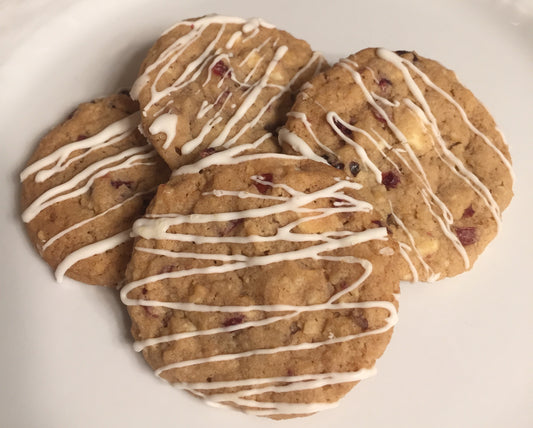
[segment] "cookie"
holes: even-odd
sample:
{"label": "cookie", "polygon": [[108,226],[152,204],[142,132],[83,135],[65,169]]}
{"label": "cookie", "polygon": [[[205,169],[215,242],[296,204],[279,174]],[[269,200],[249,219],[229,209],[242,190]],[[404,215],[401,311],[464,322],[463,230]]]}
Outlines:
{"label": "cookie", "polygon": [[188,173],[178,170],[168,183],[160,187],[145,216],[134,224],[134,234],[138,236],[127,272],[128,283],[121,290],[122,301],[128,306],[136,350],[140,351],[159,377],[204,399],[213,406],[237,408],[247,413],[279,419],[307,415],[331,407],[359,381],[373,374],[376,359],[380,357],[389,341],[397,316],[396,294],[401,273],[395,256],[399,251],[395,242],[387,238],[386,228],[377,226],[371,204],[358,199],[358,184],[344,179],[344,174],[328,165],[301,157],[278,154],[253,154],[246,156],[219,158],[219,165],[189,167]]}
{"label": "cookie", "polygon": [[130,232],[133,221],[142,215],[158,184],[167,180],[170,172],[165,164],[138,131],[139,118],[138,105],[126,95],[118,94],[80,105],[67,120],[50,131],[40,142],[21,174],[21,195],[22,217],[31,240],[43,258],[56,272],[56,277],[60,282],[64,275],[88,284],[115,286],[123,281],[125,268],[131,254],[132,242]]}
{"label": "cookie", "polygon": [[314,79],[298,96],[284,129],[280,130],[280,140],[287,153],[302,152],[311,158],[329,162],[363,185],[362,194],[386,220],[384,224],[399,243],[410,272],[405,279],[431,281],[456,275],[468,269],[496,234],[501,224],[501,213],[511,201],[513,176],[508,147],[489,112],[457,79],[454,73],[438,63],[412,52],[400,51],[395,53],[385,49],[366,49],[341,61]]}
{"label": "cookie", "polygon": [[275,131],[284,123],[286,114],[294,100],[294,95],[302,84],[327,65],[319,53],[313,52],[307,43],[259,19],[245,20],[241,18],[214,15],[180,22],[164,33],[149,51],[130,95],[139,102],[142,114],[142,132],[172,169],[194,162],[205,155],[237,145],[247,144],[251,152],[279,152]]}

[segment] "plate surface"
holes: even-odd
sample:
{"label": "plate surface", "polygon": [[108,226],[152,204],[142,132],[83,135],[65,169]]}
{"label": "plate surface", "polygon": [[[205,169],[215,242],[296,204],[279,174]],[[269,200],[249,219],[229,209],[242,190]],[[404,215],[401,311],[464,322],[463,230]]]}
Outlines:
{"label": "plate surface", "polygon": [[[0,110],[0,191],[1,265],[0,298],[0,425],[7,427],[129,427],[247,427],[252,426],[361,427],[533,427],[533,341],[531,336],[533,291],[531,272],[533,253],[532,213],[533,151],[533,1],[390,0],[358,1],[246,1],[80,0],[4,0],[0,2],[0,80],[2,87]],[[516,175],[515,198],[505,213],[502,231],[469,273],[432,285],[402,285],[400,320],[391,343],[378,365],[378,376],[361,383],[335,409],[301,420],[277,422],[209,407],[157,380],[139,355],[132,350],[128,319],[115,292],[68,281],[59,286],[27,240],[18,214],[18,174],[40,137],[79,103],[131,85],[146,50],[161,32],[178,20],[213,12],[246,17],[259,16],[302,38],[333,61],[368,46],[382,46],[394,49],[413,49],[455,70],[460,78],[489,108],[510,143]]]}

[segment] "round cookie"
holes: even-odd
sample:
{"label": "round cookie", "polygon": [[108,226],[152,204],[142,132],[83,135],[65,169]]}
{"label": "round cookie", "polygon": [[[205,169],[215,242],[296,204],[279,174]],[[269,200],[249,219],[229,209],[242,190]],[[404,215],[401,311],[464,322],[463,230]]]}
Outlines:
{"label": "round cookie", "polygon": [[386,228],[378,227],[371,205],[358,199],[358,184],[343,179],[344,174],[327,165],[300,157],[277,154],[254,154],[233,158],[227,156],[222,165],[190,167],[188,174],[179,169],[167,184],[160,186],[144,217],[134,224],[134,234],[138,236],[127,272],[128,283],[121,290],[122,301],[128,306],[136,348],[161,378],[206,400],[211,405],[237,408],[248,413],[277,419],[306,415],[331,407],[359,381],[373,374],[375,361],[384,351],[397,318],[396,297],[400,276],[397,243],[387,238]]}
{"label": "round cookie", "polygon": [[137,130],[139,122],[138,105],[128,95],[118,94],[80,105],[67,120],[50,131],[40,142],[21,174],[21,195],[22,217],[31,240],[45,261],[56,270],[56,277],[60,282],[64,275],[85,283],[109,286],[115,286],[123,281],[125,268],[130,257],[133,240],[130,236],[131,227],[134,221],[142,215],[157,186],[168,179],[170,172],[165,164]]}
{"label": "round cookie", "polygon": [[279,148],[274,134],[283,123],[301,85],[325,67],[326,63],[320,54],[312,51],[307,43],[257,18],[246,21],[242,18],[212,15],[180,22],[164,33],[149,51],[141,67],[140,75],[132,87],[131,96],[140,102],[142,117],[142,132],[172,169],[191,163],[208,154],[241,144],[248,144],[251,152],[278,152]]}
{"label": "round cookie", "polygon": [[501,222],[501,213],[511,200],[513,175],[508,147],[489,113],[467,88],[459,83],[454,73],[433,60],[426,59],[413,52],[399,51],[395,53],[384,49],[366,49],[341,61],[314,79],[298,96],[284,129],[280,130],[280,139],[285,151],[303,153],[312,158],[329,162],[363,185],[362,194],[386,220],[384,224],[399,243],[410,271],[405,279],[430,281],[456,275],[470,268],[478,256],[497,233]]}

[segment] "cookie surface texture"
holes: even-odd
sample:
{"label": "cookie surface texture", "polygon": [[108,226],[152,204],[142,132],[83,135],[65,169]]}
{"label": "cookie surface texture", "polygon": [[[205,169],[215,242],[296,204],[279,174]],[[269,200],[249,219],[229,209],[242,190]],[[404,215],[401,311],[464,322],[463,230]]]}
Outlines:
{"label": "cookie surface texture", "polygon": [[249,144],[251,152],[279,152],[275,132],[282,124],[300,86],[325,66],[325,61],[321,55],[312,51],[308,44],[261,20],[212,15],[180,22],[163,34],[149,51],[141,67],[141,72],[130,93],[140,103],[142,115],[142,131],[172,169],[191,163],[208,154],[242,144]]}
{"label": "cookie surface texture", "polygon": [[285,128],[280,131],[280,140],[285,151],[304,153],[310,158],[325,159],[363,185],[362,194],[386,220],[386,226],[399,243],[410,272],[404,279],[430,281],[456,275],[470,268],[478,256],[497,233],[501,222],[501,213],[511,200],[513,175],[508,147],[490,115],[480,102],[457,79],[454,73],[433,60],[426,59],[413,52],[366,49],[341,61],[314,79],[298,96]]}
{"label": "cookie surface texture", "polygon": [[40,142],[21,175],[21,193],[22,217],[31,240],[45,261],[56,270],[56,279],[61,280],[64,275],[89,284],[115,286],[123,281],[125,269],[131,253],[132,240],[129,236],[133,222],[142,215],[158,184],[167,180],[170,173],[168,168],[138,131],[139,116],[137,103],[131,100],[128,95],[118,94],[80,105],[67,120],[50,131]]}
{"label": "cookie surface texture", "polygon": [[227,164],[206,167],[196,172],[176,174],[167,184],[160,187],[144,218],[135,223],[134,232],[138,237],[127,273],[128,282],[121,291],[122,302],[128,305],[136,347],[159,376],[178,388],[186,390],[216,406],[234,407],[251,414],[276,418],[303,416],[331,407],[359,381],[373,374],[375,361],[384,351],[397,318],[396,297],[400,275],[394,255],[398,250],[394,241],[388,239],[386,228],[375,225],[371,205],[357,199],[358,184],[343,180],[344,174],[325,164],[294,156],[255,154],[231,159]]}

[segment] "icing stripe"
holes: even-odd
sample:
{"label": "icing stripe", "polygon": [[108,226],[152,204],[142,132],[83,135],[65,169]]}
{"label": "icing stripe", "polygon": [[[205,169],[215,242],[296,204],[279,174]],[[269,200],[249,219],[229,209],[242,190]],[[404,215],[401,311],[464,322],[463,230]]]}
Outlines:
{"label": "icing stripe", "polygon": [[[135,343],[134,347],[136,351],[196,337],[223,334],[251,328],[258,328],[289,320],[305,313],[360,309],[384,310],[389,313],[381,326],[364,332],[337,337],[332,336],[315,342],[305,342],[271,348],[245,350],[241,352],[213,355],[195,359],[178,361],[156,368],[156,375],[163,376],[166,371],[238,359],[315,349],[387,332],[397,323],[397,310],[390,301],[338,302],[342,297],[361,286],[372,273],[372,264],[367,260],[349,256],[326,255],[330,251],[354,246],[364,242],[387,239],[386,228],[369,229],[361,232],[337,231],[318,233],[296,233],[292,231],[297,225],[344,212],[366,212],[372,209],[371,205],[355,199],[345,193],[345,189],[359,189],[361,185],[347,180],[339,180],[325,188],[306,193],[294,189],[285,184],[270,183],[261,176],[250,176],[253,181],[284,190],[289,195],[280,197],[219,189],[208,192],[204,196],[223,198],[261,198],[275,203],[267,207],[213,214],[153,214],[136,222],[133,228],[133,234],[147,239],[174,240],[199,244],[229,242],[239,243],[284,241],[293,242],[311,242],[311,246],[287,252],[250,257],[240,254],[210,254],[198,252],[176,252],[161,248],[142,247],[141,241],[137,243],[136,251],[170,259],[179,265],[179,260],[190,259],[222,262],[211,266],[166,272],[137,279],[125,285],[121,290],[121,300],[127,305],[168,308],[175,310],[209,313],[248,313],[260,311],[265,315],[263,319],[245,321],[239,324],[177,333],[149,338]],[[364,272],[344,289],[333,294],[326,302],[301,306],[280,302],[276,304],[219,306],[194,303],[129,298],[129,293],[150,283],[152,287],[164,286],[165,281],[199,275],[206,276],[228,273],[259,266],[304,259],[324,260],[334,263],[360,265]],[[208,404],[219,407],[228,407],[230,403],[243,407],[245,412],[257,415],[306,414],[332,407],[337,403],[315,403],[301,404],[260,401],[248,397],[268,392],[288,392],[319,388],[324,386],[358,381],[374,374],[376,369],[362,369],[353,372],[315,374],[257,379],[242,379],[196,383],[184,383],[174,384],[177,388],[186,390],[206,400]],[[261,218],[288,211],[296,212],[300,218],[279,228],[273,236],[253,236],[243,237],[190,235],[168,230],[178,225],[228,222],[245,218]],[[195,165],[178,170],[178,174],[201,170],[210,164],[220,163],[227,165],[267,158],[301,160],[303,157],[273,154],[257,154],[233,157],[241,151],[230,152],[238,147],[201,159],[201,166]],[[309,208],[313,201],[336,200],[333,207]],[[232,392],[222,391],[212,396],[204,392],[215,389],[244,388],[253,387]]]}
{"label": "icing stripe", "polygon": [[83,247],[69,254],[57,267],[55,272],[56,280],[61,283],[67,270],[78,262],[98,254],[103,253],[116,247],[129,240],[131,230],[129,229],[115,235]]}

